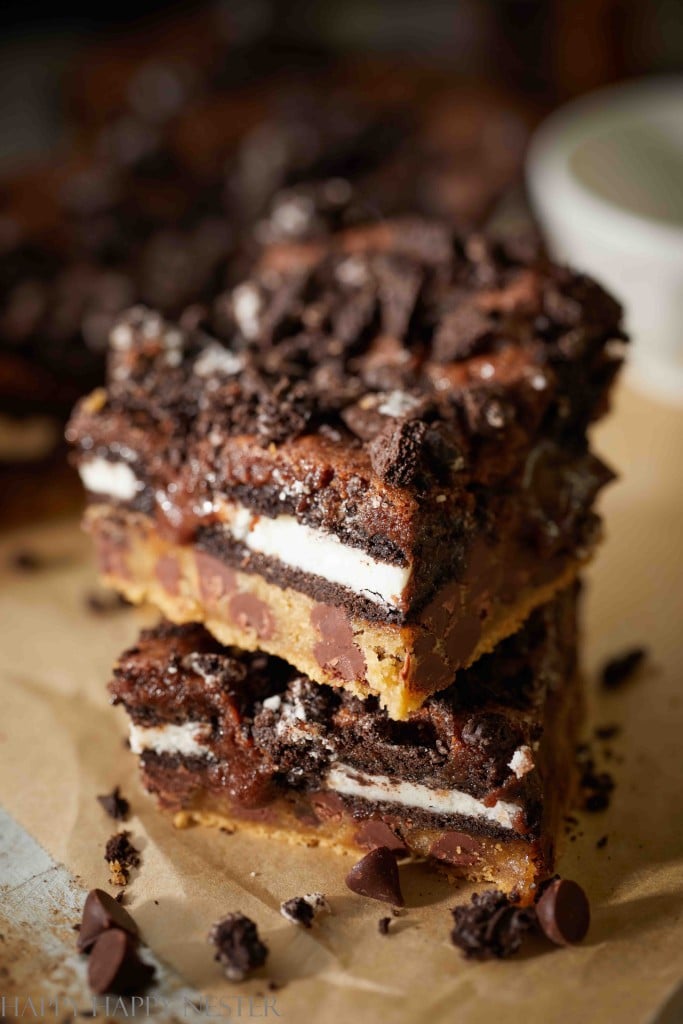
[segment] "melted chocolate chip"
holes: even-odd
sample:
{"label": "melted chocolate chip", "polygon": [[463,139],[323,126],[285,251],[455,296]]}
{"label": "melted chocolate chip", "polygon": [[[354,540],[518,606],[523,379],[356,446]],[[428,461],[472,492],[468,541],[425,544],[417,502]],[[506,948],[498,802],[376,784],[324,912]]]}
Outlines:
{"label": "melted chocolate chip", "polygon": [[383,821],[379,819],[367,819],[360,827],[354,836],[354,840],[360,847],[371,850],[381,847],[388,848],[396,857],[407,856],[408,848],[400,836]]}
{"label": "melted chocolate chip", "polygon": [[386,902],[399,907],[404,906],[404,899],[401,891],[398,869],[394,853],[386,847],[378,847],[370,852],[352,868],[346,877],[346,884],[354,893],[373,899]]}

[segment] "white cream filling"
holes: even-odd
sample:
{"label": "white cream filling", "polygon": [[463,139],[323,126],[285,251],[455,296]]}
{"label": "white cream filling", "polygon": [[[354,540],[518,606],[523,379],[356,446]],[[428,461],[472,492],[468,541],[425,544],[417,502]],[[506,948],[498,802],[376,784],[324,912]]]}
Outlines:
{"label": "white cream filling", "polygon": [[117,500],[128,501],[133,499],[143,486],[129,465],[121,461],[115,462],[109,461],[101,457],[96,457],[82,463],[79,467],[79,474],[86,489],[92,493],[106,495]]}
{"label": "white cream filling", "polygon": [[178,754],[184,756],[215,757],[204,741],[211,735],[212,729],[210,723],[189,722],[182,725],[170,723],[157,726],[141,726],[134,723],[130,724],[129,742],[131,751],[137,755],[150,750],[159,754]]}
{"label": "white cream filling", "polygon": [[[256,554],[274,558],[290,568],[321,577],[331,583],[343,586],[373,602],[398,607],[412,575],[412,567],[392,565],[377,560],[361,550],[343,543],[333,534],[299,523],[293,516],[285,514],[273,518],[259,515],[239,504],[225,503],[220,508],[222,524],[231,536]],[[110,461],[97,457],[80,464],[80,476],[87,490],[123,501],[132,500],[143,486],[127,463]]]}
{"label": "white cream filling", "polygon": [[361,550],[342,543],[336,536],[300,523],[291,515],[281,515],[274,518],[257,515],[242,506],[225,506],[228,517],[225,524],[233,537],[255,553],[274,558],[294,569],[321,577],[327,581],[344,586],[356,593],[376,602],[394,606],[400,604],[402,595],[411,577],[411,566],[398,566],[380,562]]}
{"label": "white cream filling", "polygon": [[486,820],[512,830],[514,820],[520,809],[517,805],[500,801],[490,807],[468,794],[457,790],[432,789],[420,784],[397,781],[388,777],[368,775],[357,771],[351,767],[339,764],[331,768],[325,780],[326,787],[343,795],[359,797],[372,801],[386,801],[443,815],[459,815]]}

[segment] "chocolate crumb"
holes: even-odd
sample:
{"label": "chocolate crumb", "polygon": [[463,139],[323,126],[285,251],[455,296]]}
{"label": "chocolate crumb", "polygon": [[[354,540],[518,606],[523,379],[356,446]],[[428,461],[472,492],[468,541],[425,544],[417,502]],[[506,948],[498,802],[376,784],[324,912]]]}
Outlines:
{"label": "chocolate crumb", "polygon": [[607,845],[608,841],[608,837],[606,834],[596,841],[596,848],[603,849]]}
{"label": "chocolate crumb", "polygon": [[617,736],[621,731],[621,727],[615,723],[602,726],[597,726],[594,731],[597,739],[604,740],[608,740]]}
{"label": "chocolate crumb", "polygon": [[313,892],[302,896],[294,897],[281,903],[280,912],[286,919],[307,929],[311,928],[315,917],[321,913],[330,912],[330,907],[323,893]]}
{"label": "chocolate crumb", "polygon": [[500,891],[489,891],[481,894],[474,893],[468,905],[455,907],[452,911],[455,925],[451,933],[452,942],[463,951],[465,958],[482,960],[507,958],[518,951],[526,934],[531,930],[535,919],[534,909],[517,907],[513,900]]}
{"label": "chocolate crumb", "polygon": [[378,930],[380,934],[385,936],[389,934],[390,926],[392,922],[392,917],[381,917],[378,922]]}
{"label": "chocolate crumb", "polygon": [[648,654],[645,647],[635,647],[608,660],[602,668],[601,677],[602,686],[606,689],[611,690],[618,689],[631,678],[636,671],[642,664]]}
{"label": "chocolate crumb", "polygon": [[209,934],[209,939],[216,948],[215,960],[221,963],[227,978],[231,981],[241,981],[253,970],[263,965],[268,955],[268,948],[259,938],[257,927],[253,921],[241,913],[233,913],[213,925]]}
{"label": "chocolate crumb", "polygon": [[606,810],[610,803],[615,784],[614,778],[608,771],[599,771],[589,745],[583,744],[577,748],[577,757],[579,769],[579,784],[581,795],[581,806],[583,810],[593,813],[597,813]]}
{"label": "chocolate crumb", "polygon": [[108,815],[115,820],[123,821],[127,818],[130,807],[128,800],[123,797],[120,792],[120,788],[117,786],[108,794],[97,795],[97,800]]}
{"label": "chocolate crumb", "polygon": [[105,847],[105,860],[109,863],[112,884],[122,886],[127,884],[129,877],[129,869],[138,867],[140,863],[139,851],[133,846],[129,839],[130,832],[122,831],[111,836]]}
{"label": "chocolate crumb", "polygon": [[346,885],[354,892],[372,899],[383,901],[399,907],[404,906],[404,899],[401,891],[398,868],[395,856],[387,847],[378,847],[370,852],[356,864],[352,868],[346,876]]}

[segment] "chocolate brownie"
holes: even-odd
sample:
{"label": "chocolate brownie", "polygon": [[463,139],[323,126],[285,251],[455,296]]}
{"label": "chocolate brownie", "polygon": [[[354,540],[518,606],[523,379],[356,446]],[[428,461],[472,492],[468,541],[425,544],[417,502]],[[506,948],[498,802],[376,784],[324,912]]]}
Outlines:
{"label": "chocolate brownie", "polygon": [[115,703],[124,706],[131,722],[130,747],[140,758],[143,781],[168,809],[190,813],[211,806],[233,823],[248,822],[287,829],[292,815],[312,834],[358,849],[390,848],[394,855],[427,854],[452,870],[469,869],[475,874],[496,850],[523,850],[535,873],[548,867],[554,819],[546,805],[562,799],[570,780],[557,775],[568,770],[581,706],[576,679],[576,588],[571,588],[550,605],[534,613],[525,627],[461,676],[459,683],[428,701],[404,723],[391,720],[373,698],[363,701],[339,690],[315,684],[279,660],[223,648],[200,626],[162,626],[143,632],[137,645],[120,657],[110,688]]}
{"label": "chocolate brownie", "polygon": [[[266,262],[250,279],[219,296],[190,327],[138,307],[112,331],[107,389],[82,402],[67,432],[92,503],[89,524],[99,539],[115,525],[133,551],[125,574],[112,572],[107,580],[135,601],[148,596],[176,621],[203,619],[222,641],[281,655],[319,682],[339,682],[363,696],[376,692],[399,718],[517,627],[530,611],[576,574],[600,534],[593,499],[612,474],[587,448],[589,422],[604,412],[623,349],[620,307],[594,281],[541,259],[528,263],[478,234],[461,240],[443,223],[409,219],[344,232],[322,245],[288,252],[288,270]],[[172,580],[158,567],[175,565]]]}

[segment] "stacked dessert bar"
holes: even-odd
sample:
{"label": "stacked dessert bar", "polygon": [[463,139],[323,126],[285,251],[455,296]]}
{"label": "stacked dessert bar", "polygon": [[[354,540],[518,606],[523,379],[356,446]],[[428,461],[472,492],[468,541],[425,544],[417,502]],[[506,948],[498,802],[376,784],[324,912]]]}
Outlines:
{"label": "stacked dessert bar", "polygon": [[144,784],[183,822],[236,826],[347,850],[383,846],[442,862],[452,873],[490,880],[525,897],[552,868],[554,837],[571,788],[573,752],[581,711],[576,632],[577,578],[600,538],[594,498],[612,474],[588,448],[587,427],[604,411],[623,350],[620,308],[594,281],[539,258],[530,262],[477,234],[461,241],[444,224],[406,218],[341,231],[323,243],[281,244],[263,253],[251,277],[179,323],[137,306],[111,332],[108,385],[80,402],[67,431],[90,502],[84,521],[95,542],[102,578],[132,601],[154,603],[168,622],[143,634],[117,665],[111,692],[131,717],[131,749],[139,756]]}

